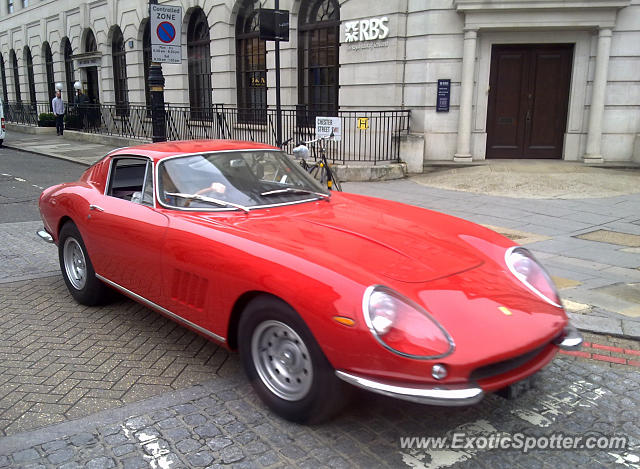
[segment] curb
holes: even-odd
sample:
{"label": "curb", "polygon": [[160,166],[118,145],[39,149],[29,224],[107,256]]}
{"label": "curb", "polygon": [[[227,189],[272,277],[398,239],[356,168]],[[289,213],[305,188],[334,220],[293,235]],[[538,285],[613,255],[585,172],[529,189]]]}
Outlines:
{"label": "curb", "polygon": [[587,316],[582,314],[566,312],[574,327],[581,331],[633,340],[640,340],[640,322],[622,319],[617,319],[605,317],[593,316]]}
{"label": "curb", "polygon": [[34,149],[26,149],[11,143],[3,143],[3,147],[23,152],[35,154],[43,156],[62,160],[82,165],[88,167],[92,165],[88,163],[74,158],[56,154],[48,153],[40,150]]}

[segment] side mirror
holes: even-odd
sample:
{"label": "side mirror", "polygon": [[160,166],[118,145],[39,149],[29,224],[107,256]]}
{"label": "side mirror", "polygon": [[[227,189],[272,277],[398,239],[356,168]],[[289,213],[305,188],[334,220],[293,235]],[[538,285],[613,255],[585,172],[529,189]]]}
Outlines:
{"label": "side mirror", "polygon": [[301,144],[293,149],[293,154],[296,159],[305,159],[309,158],[310,153],[308,147],[307,147],[303,144]]}

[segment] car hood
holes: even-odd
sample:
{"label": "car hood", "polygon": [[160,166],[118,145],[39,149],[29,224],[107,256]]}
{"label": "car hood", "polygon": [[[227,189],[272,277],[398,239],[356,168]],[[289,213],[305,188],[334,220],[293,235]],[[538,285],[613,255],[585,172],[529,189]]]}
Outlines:
{"label": "car hood", "polygon": [[335,194],[329,203],[322,201],[313,204],[313,211],[305,204],[260,213],[256,212],[241,220],[235,219],[234,226],[260,238],[260,242],[291,252],[338,270],[346,264],[363,268],[373,275],[402,282],[425,282],[445,277],[471,269],[482,264],[482,257],[459,238],[459,224],[470,224],[456,218],[422,209],[392,202],[349,194]]}

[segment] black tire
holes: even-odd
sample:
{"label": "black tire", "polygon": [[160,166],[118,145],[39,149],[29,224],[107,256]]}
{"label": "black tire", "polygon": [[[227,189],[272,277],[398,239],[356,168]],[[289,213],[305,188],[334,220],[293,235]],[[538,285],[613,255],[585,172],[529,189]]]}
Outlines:
{"label": "black tire", "polygon": [[[335,372],[302,319],[289,305],[274,297],[263,296],[255,299],[245,309],[240,320],[238,330],[238,340],[240,357],[246,373],[255,390],[264,403],[278,415],[287,420],[303,424],[317,423],[330,419],[347,403],[350,387],[336,377]],[[300,369],[304,370],[308,367],[309,378],[308,389],[303,391],[302,395],[286,399],[279,396],[272,388],[277,389],[282,378],[278,376],[275,381],[264,378],[265,366],[257,363],[252,352],[254,341],[266,334],[269,338],[273,332],[268,327],[282,327],[277,324],[284,325],[292,330],[302,342],[302,349],[309,352],[303,363],[298,363]],[[280,346],[279,350],[283,350],[283,358],[289,344],[295,348],[300,346],[295,336],[287,336],[286,332],[274,340],[279,340]],[[283,362],[270,355],[267,367],[284,367]],[[260,351],[267,356],[271,348]],[[262,369],[262,376],[258,370]],[[261,332],[266,327],[266,332]]]}
{"label": "black tire", "polygon": [[[77,302],[84,305],[92,306],[102,304],[108,300],[110,291],[107,286],[97,278],[80,233],[75,224],[69,221],[63,225],[59,235],[58,247],[60,267],[65,282],[70,293]],[[65,264],[65,254],[68,258]]]}

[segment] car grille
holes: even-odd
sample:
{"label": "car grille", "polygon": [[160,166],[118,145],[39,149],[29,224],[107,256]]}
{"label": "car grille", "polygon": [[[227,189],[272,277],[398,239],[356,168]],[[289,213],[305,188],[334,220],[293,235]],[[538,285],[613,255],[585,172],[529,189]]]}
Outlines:
{"label": "car grille", "polygon": [[510,359],[494,363],[475,369],[470,375],[470,379],[474,381],[489,378],[503,374],[515,369],[531,361],[535,358],[546,348],[547,344],[544,345],[528,352]]}

